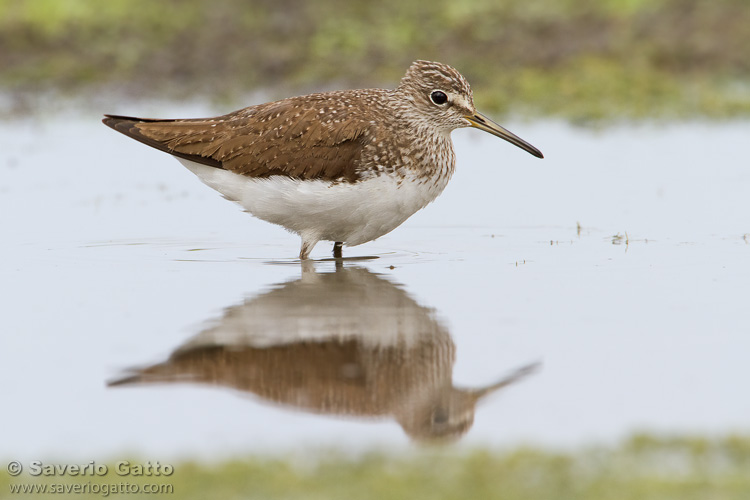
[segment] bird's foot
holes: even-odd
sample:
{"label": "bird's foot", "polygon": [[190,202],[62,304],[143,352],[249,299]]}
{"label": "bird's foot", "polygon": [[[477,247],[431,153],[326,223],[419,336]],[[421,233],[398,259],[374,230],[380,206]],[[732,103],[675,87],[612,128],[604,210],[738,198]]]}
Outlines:
{"label": "bird's foot", "polygon": [[335,242],[333,248],[333,257],[337,259],[339,259],[343,257],[342,252],[343,242]]}

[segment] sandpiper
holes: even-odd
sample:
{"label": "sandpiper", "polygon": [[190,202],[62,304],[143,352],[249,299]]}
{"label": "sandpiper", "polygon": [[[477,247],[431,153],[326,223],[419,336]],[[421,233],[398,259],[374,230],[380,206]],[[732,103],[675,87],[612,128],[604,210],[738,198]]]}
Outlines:
{"label": "sandpiper", "polygon": [[302,261],[301,277],[266,287],[266,291],[225,309],[222,315],[207,322],[202,331],[174,349],[168,359],[161,363],[129,369],[119,378],[108,382],[109,386],[134,386],[146,384],[200,384],[230,388],[246,395],[253,395],[258,402],[321,415],[394,420],[413,439],[420,442],[442,442],[459,438],[472,427],[477,406],[485,398],[518,382],[539,369],[540,363],[526,365],[487,385],[472,388],[457,386],[452,379],[458,350],[449,331],[432,308],[420,304],[395,281],[362,267],[350,266],[337,259],[335,272],[318,272],[310,261]]}
{"label": "sandpiper", "polygon": [[443,191],[454,171],[455,159],[450,133],[457,128],[474,127],[504,139],[539,158],[544,158],[539,150],[478,112],[475,107],[469,83],[456,69],[441,63],[420,60],[412,63],[396,89],[365,89],[327,92],[295,97],[249,107],[219,117],[200,119],[151,119],[106,115],[103,123],[132,138],[174,156],[205,183],[258,218],[281,226],[301,237],[300,259],[307,259],[318,240],[333,241],[333,257],[342,257],[342,245],[355,246],[371,241],[391,231],[432,201]]}

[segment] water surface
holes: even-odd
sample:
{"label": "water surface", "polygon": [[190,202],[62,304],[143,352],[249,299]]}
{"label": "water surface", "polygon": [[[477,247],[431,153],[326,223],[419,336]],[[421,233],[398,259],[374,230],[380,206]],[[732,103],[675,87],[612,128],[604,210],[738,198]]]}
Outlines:
{"label": "water surface", "polygon": [[[390,234],[360,247],[345,248],[345,256],[374,258],[333,263],[328,244],[318,244],[309,267],[296,262],[299,238],[245,214],[198,181],[175,160],[106,129],[95,117],[54,116],[41,120],[0,124],[0,224],[3,234],[0,267],[3,334],[0,338],[0,393],[3,397],[3,451],[17,460],[56,456],[98,459],[131,451],[162,459],[186,455],[205,458],[315,446],[348,450],[411,447],[427,424],[461,436],[457,446],[535,443],[557,447],[615,440],[636,431],[718,433],[749,430],[750,402],[743,394],[743,381],[750,380],[750,169],[745,154],[748,123],[621,127],[595,133],[555,123],[508,123],[508,127],[546,153],[542,162],[496,138],[465,130],[453,133],[458,157],[457,172],[442,197]],[[143,383],[109,385],[151,369],[161,384]],[[189,116],[212,113],[201,109],[163,110],[149,114]],[[509,377],[513,382],[482,398],[470,396]],[[534,374],[522,370],[538,362]]]}

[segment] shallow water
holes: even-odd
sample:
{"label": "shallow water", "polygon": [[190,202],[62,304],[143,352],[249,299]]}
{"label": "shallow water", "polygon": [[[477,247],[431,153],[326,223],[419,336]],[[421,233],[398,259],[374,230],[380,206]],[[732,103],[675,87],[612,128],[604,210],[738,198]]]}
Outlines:
{"label": "shallow water", "polygon": [[[161,459],[181,456],[212,457],[314,446],[356,451],[373,447],[411,447],[412,439],[465,433],[458,446],[477,444],[508,446],[524,442],[561,446],[615,440],[636,431],[720,433],[749,430],[750,402],[743,388],[750,375],[750,171],[746,155],[748,123],[622,127],[596,133],[555,123],[506,124],[546,154],[542,162],[478,130],[454,132],[458,170],[442,197],[393,232],[370,244],[344,250],[346,257],[376,257],[332,262],[329,244],[319,244],[308,267],[297,262],[298,237],[250,217],[203,185],[177,162],[107,129],[94,117],[54,116],[41,120],[0,123],[0,225],[3,235],[0,268],[3,334],[0,338],[0,390],[4,400],[2,452],[15,459],[51,456],[101,459],[130,451]],[[514,374],[519,379],[480,399],[477,391]],[[169,110],[160,113],[181,116],[207,114],[204,110]]]}

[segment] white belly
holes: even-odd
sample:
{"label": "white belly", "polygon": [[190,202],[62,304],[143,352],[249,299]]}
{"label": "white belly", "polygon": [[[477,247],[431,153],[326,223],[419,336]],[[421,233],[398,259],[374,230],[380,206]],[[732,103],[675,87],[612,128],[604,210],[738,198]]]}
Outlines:
{"label": "white belly", "polygon": [[377,238],[391,231],[420,209],[435,199],[444,190],[450,176],[435,178],[400,177],[381,175],[354,183],[336,183],[320,180],[300,180],[277,176],[255,179],[221,169],[207,166],[188,160],[178,159],[206,184],[218,191],[227,198],[240,204],[246,211],[263,220],[280,225],[304,238],[344,242],[349,246],[359,245]]}

